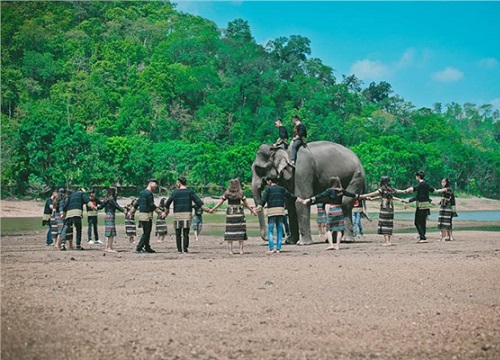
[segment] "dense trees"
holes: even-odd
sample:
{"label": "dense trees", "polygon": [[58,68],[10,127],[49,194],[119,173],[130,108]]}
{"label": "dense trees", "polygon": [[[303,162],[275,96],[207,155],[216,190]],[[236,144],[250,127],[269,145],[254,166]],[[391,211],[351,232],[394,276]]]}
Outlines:
{"label": "dense trees", "polygon": [[2,2],[2,100],[1,104],[2,156],[2,185],[4,195],[29,193],[63,185],[103,186],[113,184],[142,186],[145,179],[154,175],[168,188],[179,174],[184,174],[204,193],[219,193],[230,178],[239,177],[244,182],[251,181],[251,164],[259,143],[275,141],[274,119],[281,116],[291,131],[291,115],[298,114],[308,125],[309,141],[326,140],[335,141],[353,149],[360,157],[367,171],[368,187],[373,190],[382,175],[389,174],[399,187],[410,185],[416,170],[425,169],[432,183],[437,184],[441,177],[448,176],[459,190],[500,199],[500,114],[488,105],[462,104],[435,104],[433,109],[418,109],[394,93],[387,82],[371,83],[366,87],[353,75],[336,78],[333,69],[312,57],[310,40],[300,35],[282,36],[263,45],[256,44],[247,21],[236,19],[220,30],[212,21],[176,11],[173,4],[166,2]]}

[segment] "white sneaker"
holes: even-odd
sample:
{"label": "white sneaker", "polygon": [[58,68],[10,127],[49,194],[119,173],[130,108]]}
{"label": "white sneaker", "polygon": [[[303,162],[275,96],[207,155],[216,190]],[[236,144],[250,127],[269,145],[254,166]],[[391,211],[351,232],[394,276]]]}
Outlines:
{"label": "white sneaker", "polygon": [[96,242],[92,240],[90,240],[89,239],[88,244],[96,244]]}
{"label": "white sneaker", "polygon": [[97,240],[93,243],[96,244],[102,244],[104,243],[100,240]]}

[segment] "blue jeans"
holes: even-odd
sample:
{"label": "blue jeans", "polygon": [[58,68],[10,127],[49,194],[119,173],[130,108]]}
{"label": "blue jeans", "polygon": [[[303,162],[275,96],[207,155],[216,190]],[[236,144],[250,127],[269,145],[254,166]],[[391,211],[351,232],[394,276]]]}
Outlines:
{"label": "blue jeans", "polygon": [[49,219],[49,222],[48,227],[49,227],[46,237],[46,244],[49,245],[53,243],[52,234],[52,229],[51,224]]}
{"label": "blue jeans", "polygon": [[363,213],[358,212],[354,212],[352,213],[353,231],[353,235],[356,236],[356,227],[360,228],[359,229],[359,233],[362,237],[363,233],[363,231],[361,219],[361,214]]}
{"label": "blue jeans", "polygon": [[274,243],[273,239],[274,227],[276,227],[277,239],[276,246],[276,250],[281,250],[283,234],[283,220],[284,216],[271,216],[269,217],[268,218],[268,236],[269,250],[273,251],[274,247]]}

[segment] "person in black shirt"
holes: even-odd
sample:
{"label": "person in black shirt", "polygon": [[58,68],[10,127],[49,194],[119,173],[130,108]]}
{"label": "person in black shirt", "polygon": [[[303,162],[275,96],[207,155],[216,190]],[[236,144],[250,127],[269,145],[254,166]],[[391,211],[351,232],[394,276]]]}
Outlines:
{"label": "person in black shirt", "polygon": [[138,208],[139,212],[137,218],[143,230],[143,233],[137,246],[135,252],[138,253],[156,253],[150,246],[150,239],[152,228],[152,224],[153,212],[158,212],[162,217],[166,217],[166,213],[159,210],[154,202],[154,197],[152,192],[157,188],[158,181],[155,179],[149,179],[147,189],[142,190],[133,208],[129,213],[129,217],[133,217]]}
{"label": "person in black shirt", "polygon": [[292,144],[291,161],[291,165],[294,166],[296,162],[298,149],[302,146],[306,147],[307,130],[304,124],[302,123],[296,114],[292,119],[295,126],[294,131],[294,135]]}
{"label": "person in black shirt", "polygon": [[406,193],[416,192],[416,195],[408,200],[408,202],[416,202],[416,208],[414,224],[418,232],[420,240],[419,239],[418,243],[427,243],[426,232],[426,221],[429,214],[430,216],[430,207],[432,206],[430,198],[429,193],[436,190],[424,181],[425,173],[422,171],[418,171],[415,175],[418,184],[405,190]]}
{"label": "person in black shirt", "polygon": [[116,210],[121,212],[125,212],[125,209],[117,203],[117,187],[108,187],[107,194],[105,199],[101,206],[101,207],[105,209],[105,236],[107,239],[105,251],[108,252],[116,252],[113,248],[113,241],[116,236],[116,224],[115,220],[116,216]]}
{"label": "person in black shirt", "polygon": [[[91,208],[87,207],[88,231],[88,244],[102,244],[102,242],[99,238],[98,229],[98,210],[92,210]],[[101,200],[95,197],[95,190],[91,189],[89,192],[89,197],[92,203],[96,207],[98,207],[102,204]],[[92,231],[94,234],[94,242],[92,239]]]}
{"label": "person in black shirt", "polygon": [[45,203],[43,216],[42,220],[42,224],[43,226],[48,225],[49,228],[46,237],[46,245],[53,245],[52,230],[51,219],[53,211],[53,204],[56,199],[58,192],[54,191],[51,196],[51,197],[47,199]]}
{"label": "person in black shirt", "polygon": [[[349,192],[343,188],[339,177],[335,176],[330,178],[330,187],[323,192],[303,201],[305,205],[310,204],[314,204],[319,201],[330,204],[328,215],[327,237],[330,246],[325,249],[330,250],[334,249],[339,250],[340,242],[343,232],[345,228],[344,223],[344,217],[342,207],[343,196],[347,196],[357,198],[359,195]],[[336,239],[336,245],[334,248],[332,234],[333,230],[337,232]]]}
{"label": "person in black shirt", "polygon": [[74,225],[76,229],[76,250],[85,250],[81,245],[82,231],[82,227],[83,207],[85,204],[91,209],[95,210],[96,208],[92,203],[88,195],[85,191],[85,189],[79,189],[68,197],[67,201],[64,206],[64,210],[66,211],[66,215],[64,223],[64,227],[62,235],[62,245],[61,250],[65,250],[65,244],[67,235],[71,230],[72,226]]}
{"label": "person in black shirt", "polygon": [[[298,200],[297,196],[291,193],[285,188],[276,184],[277,179],[269,176],[266,180],[268,186],[264,192],[259,205],[256,210],[260,212],[267,203],[268,227],[268,239],[269,249],[268,253],[280,253],[282,245],[283,233],[283,224],[285,217],[285,203],[287,199],[292,200]],[[274,248],[273,234],[275,225],[276,227],[276,248]]]}
{"label": "person in black shirt", "polygon": [[189,233],[191,225],[193,203],[203,208],[203,211],[210,212],[210,209],[204,205],[203,201],[191,189],[187,188],[187,181],[185,177],[179,177],[177,181],[177,189],[173,191],[166,203],[166,214],[168,215],[170,206],[173,202],[174,208],[174,226],[176,234],[176,239],[177,249],[179,253],[187,253],[189,245]]}
{"label": "person in black shirt", "polygon": [[288,148],[288,132],[285,126],[283,126],[282,121],[282,120],[278,118],[275,122],[275,126],[278,128],[279,136],[277,140],[272,146],[276,148],[281,148],[285,150]]}

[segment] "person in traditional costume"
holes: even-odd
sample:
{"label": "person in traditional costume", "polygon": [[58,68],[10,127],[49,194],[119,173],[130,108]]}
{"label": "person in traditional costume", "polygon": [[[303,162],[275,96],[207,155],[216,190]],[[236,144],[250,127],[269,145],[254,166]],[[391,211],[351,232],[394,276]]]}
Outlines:
{"label": "person in traditional costume", "polygon": [[451,187],[450,182],[448,178],[444,178],[441,182],[442,189],[436,189],[435,192],[441,194],[440,207],[438,219],[438,228],[441,232],[440,241],[450,241],[454,240],[452,233],[452,219],[456,214],[456,207],[454,193]]}
{"label": "person in traditional costume", "polygon": [[138,208],[137,218],[139,221],[139,226],[143,228],[143,233],[135,250],[136,253],[154,253],[157,252],[150,247],[150,239],[153,225],[152,221],[153,217],[153,212],[155,212],[163,217],[166,217],[166,213],[157,208],[154,201],[153,191],[158,187],[158,180],[153,178],[148,180],[148,186],[143,190],[141,192],[136,202],[128,215],[130,217],[134,216]]}
{"label": "person in traditional costume", "polygon": [[[314,204],[320,201],[329,204],[327,234],[329,245],[325,250],[330,250],[334,249],[339,250],[342,233],[345,229],[344,222],[344,217],[342,209],[342,202],[343,196],[353,197],[355,198],[359,196],[342,188],[342,185],[339,177],[335,176],[330,178],[330,187],[321,193],[302,201],[305,205],[310,204]],[[332,232],[336,232],[336,246],[333,245],[333,241]]]}
{"label": "person in traditional costume", "polygon": [[192,209],[193,203],[201,207],[208,212],[209,208],[205,206],[203,202],[193,190],[187,187],[187,180],[184,176],[177,179],[177,189],[173,191],[166,204],[167,209],[165,214],[169,215],[170,206],[173,202],[174,221],[174,225],[176,236],[176,242],[178,253],[189,253],[189,234],[192,218]]}
{"label": "person in traditional costume", "polygon": [[[268,230],[268,242],[269,248],[268,253],[280,253],[282,245],[283,233],[283,225],[285,214],[285,204],[287,200],[296,200],[299,198],[290,192],[285,188],[277,184],[277,179],[273,177],[267,177],[266,181],[268,185],[264,192],[258,207],[256,208],[257,212],[262,211],[264,206],[267,204]],[[274,244],[274,227],[276,227],[276,247]]]}
{"label": "person in traditional costume", "polygon": [[425,174],[423,171],[418,171],[415,175],[418,184],[405,190],[406,193],[416,192],[416,195],[408,200],[408,202],[416,202],[416,207],[414,223],[419,235],[419,239],[418,243],[427,243],[426,232],[426,224],[427,218],[430,214],[430,209],[432,205],[429,195],[430,193],[436,190],[431,186],[424,180]]}
{"label": "person in traditional costume", "polygon": [[53,207],[54,202],[56,199],[57,195],[57,191],[53,191],[50,197],[46,199],[42,220],[42,226],[47,226],[47,224],[49,228],[46,237],[46,245],[48,246],[53,244],[52,230],[52,226],[51,219],[54,208]]}
{"label": "person in traditional costume", "polygon": [[82,227],[83,207],[85,204],[92,209],[96,209],[92,203],[88,195],[83,188],[77,190],[69,196],[65,205],[64,209],[66,212],[65,219],[65,223],[62,236],[62,245],[61,250],[65,249],[65,244],[67,237],[68,231],[74,226],[76,230],[76,250],[85,250],[81,245],[82,235]]}
{"label": "person in traditional costume", "polygon": [[105,252],[116,252],[113,248],[113,243],[114,239],[117,235],[116,228],[116,210],[121,212],[125,212],[124,208],[118,204],[117,199],[117,187],[109,187],[107,190],[107,194],[105,199],[103,203],[101,204],[101,208],[105,208],[105,229],[106,245]]}
{"label": "person in traditional costume", "polygon": [[[159,215],[158,215],[156,220],[155,227],[155,236],[158,237],[158,242],[163,242],[165,237],[168,233],[168,229],[167,225],[166,220],[165,218]],[[162,198],[158,206],[159,210],[163,213],[166,213],[166,203],[167,199],[166,198]]]}
{"label": "person in traditional costume", "polygon": [[[98,229],[98,210],[94,210],[90,207],[87,208],[88,232],[87,230],[88,240],[87,238],[89,244],[102,244],[102,242],[99,238]],[[89,192],[89,197],[94,207],[97,208],[102,205],[102,201],[95,196],[95,190],[92,188]],[[94,235],[94,240],[92,240],[92,232]]]}
{"label": "person in traditional costume", "polygon": [[371,200],[375,200],[379,199],[381,200],[379,212],[379,219],[378,223],[377,234],[385,236],[383,246],[392,246],[392,239],[394,224],[394,211],[393,200],[403,202],[404,204],[404,200],[397,198],[394,194],[404,194],[406,190],[400,190],[395,188],[391,185],[390,176],[382,176],[379,189],[371,193],[364,194],[359,196],[360,202],[364,199]]}
{"label": "person in traditional costume", "polygon": [[253,215],[257,215],[257,213],[249,204],[243,192],[239,179],[232,179],[227,189],[224,193],[220,200],[210,211],[211,214],[226,201],[229,203],[226,211],[226,225],[224,239],[228,244],[230,254],[233,254],[233,241],[239,241],[239,253],[244,255],[244,243],[248,238],[246,230],[246,221],[243,207],[246,207]]}

